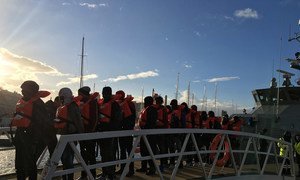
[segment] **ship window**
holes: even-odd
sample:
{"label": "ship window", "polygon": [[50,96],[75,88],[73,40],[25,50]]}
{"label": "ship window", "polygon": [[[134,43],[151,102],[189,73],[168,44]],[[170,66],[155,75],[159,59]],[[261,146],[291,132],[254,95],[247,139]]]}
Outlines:
{"label": "ship window", "polygon": [[295,101],[299,101],[300,100],[300,96],[299,92],[293,90],[289,90],[288,93],[291,99],[291,100]]}

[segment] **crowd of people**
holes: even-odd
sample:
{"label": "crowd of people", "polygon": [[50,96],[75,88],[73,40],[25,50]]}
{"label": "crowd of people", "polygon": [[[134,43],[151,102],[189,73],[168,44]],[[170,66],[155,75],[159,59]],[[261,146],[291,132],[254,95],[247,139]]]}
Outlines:
{"label": "crowd of people", "polygon": [[[120,90],[113,94],[111,87],[106,86],[102,90],[102,94],[101,99],[98,92],[92,93],[90,87],[86,86],[79,88],[76,96],[69,87],[60,89],[57,97],[44,103],[41,99],[50,95],[48,91],[40,91],[37,83],[33,81],[25,81],[21,86],[23,96],[16,105],[16,112],[11,124],[17,127],[13,142],[16,148],[16,153],[15,166],[18,180],[25,180],[28,176],[30,180],[37,180],[37,170],[36,163],[43,150],[47,147],[51,158],[57,143],[56,133],[63,135],[70,134],[100,132],[122,130],[133,130],[137,124],[140,129],[175,128],[188,128],[219,129],[240,131],[244,121],[235,115],[231,120],[226,114],[222,117],[216,117],[213,111],[199,111],[196,105],[193,105],[189,108],[186,102],[179,104],[176,99],[171,100],[170,105],[163,106],[165,100],[160,96],[148,96],[144,98],[144,107],[137,119],[135,104],[132,102],[133,97],[129,95],[126,96],[124,91]],[[96,149],[100,148],[101,161],[106,162],[118,159],[126,159],[132,150],[133,140],[133,136],[118,138],[108,138],[97,140],[79,141],[80,152],[85,163],[88,165],[96,164]],[[154,154],[160,154],[173,153],[180,151],[184,140],[184,136],[179,134],[170,134],[166,135],[148,135],[147,139]],[[115,179],[117,174],[121,174],[125,168],[125,164],[121,164],[119,169],[114,166],[103,167],[100,175],[96,175],[96,169],[91,170],[92,176],[101,179]],[[61,157],[61,161],[64,169],[74,168],[74,152],[68,143]],[[140,169],[135,170],[150,176],[156,174],[156,169],[152,160],[142,160]],[[214,136],[209,134],[196,134],[196,141],[199,148],[209,148]],[[174,156],[170,158],[161,158],[159,168],[163,172],[165,168],[173,168],[177,160]],[[189,155],[184,159],[185,163],[181,160],[179,168],[185,166],[192,166],[200,162],[197,155]],[[140,144],[140,152],[141,156],[149,156],[146,143],[142,137]],[[236,150],[239,146],[239,142],[236,136],[230,136],[231,146]],[[131,162],[126,176],[131,177],[135,174],[134,162]],[[195,147],[191,139],[186,146],[188,151],[194,150]],[[61,177],[65,180],[74,179],[73,173]],[[82,171],[80,179],[87,179],[86,171]],[[203,158],[204,163],[209,161],[209,156]],[[236,160],[238,164],[238,156]]]}

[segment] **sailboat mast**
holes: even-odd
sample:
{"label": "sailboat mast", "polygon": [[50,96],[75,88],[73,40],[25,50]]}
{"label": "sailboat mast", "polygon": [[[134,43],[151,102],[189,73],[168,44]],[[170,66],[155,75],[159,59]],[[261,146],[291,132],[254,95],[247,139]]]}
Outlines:
{"label": "sailboat mast", "polygon": [[189,107],[190,101],[190,82],[189,80],[188,89],[187,100],[187,104]]}
{"label": "sailboat mast", "polygon": [[217,83],[215,83],[215,101],[214,99],[215,112],[217,111]]}
{"label": "sailboat mast", "polygon": [[83,68],[84,54],[84,36],[82,39],[82,46],[81,61],[81,68],[80,83],[80,88],[83,87]]}

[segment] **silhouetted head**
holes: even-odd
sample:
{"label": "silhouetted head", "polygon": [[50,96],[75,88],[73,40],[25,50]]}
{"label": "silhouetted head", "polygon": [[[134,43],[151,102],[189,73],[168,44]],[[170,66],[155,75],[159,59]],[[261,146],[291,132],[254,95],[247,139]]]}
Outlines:
{"label": "silhouetted head", "polygon": [[300,52],[296,52],[295,55],[295,56],[298,60],[300,57]]}
{"label": "silhouetted head", "polygon": [[120,95],[120,99],[123,100],[125,97],[125,92],[122,90],[118,90],[116,93],[116,95]]}
{"label": "silhouetted head", "polygon": [[105,87],[103,87],[102,92],[102,96],[105,102],[107,102],[111,99],[112,95],[112,91],[111,87],[107,86]]}
{"label": "silhouetted head", "polygon": [[149,106],[153,105],[153,101],[154,101],[152,96],[148,96],[144,98],[144,106],[145,108]]}
{"label": "silhouetted head", "polygon": [[21,92],[23,96],[24,100],[28,100],[38,93],[39,89],[39,85],[34,81],[29,80],[24,82],[23,82],[21,86],[21,90],[22,88]]}
{"label": "silhouetted head", "polygon": [[157,96],[156,98],[155,96],[155,100],[156,104],[161,105],[163,104],[163,98],[161,96]]}
{"label": "silhouetted head", "polygon": [[91,89],[89,88],[91,87],[85,86],[81,87],[78,91],[78,95],[81,95],[85,101],[88,97],[89,97]]}
{"label": "silhouetted head", "polygon": [[209,111],[208,114],[209,117],[215,117],[215,113],[213,111]]}
{"label": "silhouetted head", "polygon": [[176,99],[172,99],[174,100],[171,100],[170,104],[172,108],[172,109],[177,108],[178,104],[178,101]]}
{"label": "silhouetted head", "polygon": [[207,120],[207,112],[205,111],[201,111],[201,120]]}
{"label": "silhouetted head", "polygon": [[188,112],[189,109],[187,103],[184,102],[180,104],[183,106],[183,110],[184,112]]}
{"label": "silhouetted head", "polygon": [[70,88],[64,87],[65,88],[61,88],[59,92],[59,98],[62,104],[64,105],[72,102],[73,100],[73,94]]}
{"label": "silhouetted head", "polygon": [[192,110],[197,111],[197,106],[196,105],[192,105],[191,108]]}

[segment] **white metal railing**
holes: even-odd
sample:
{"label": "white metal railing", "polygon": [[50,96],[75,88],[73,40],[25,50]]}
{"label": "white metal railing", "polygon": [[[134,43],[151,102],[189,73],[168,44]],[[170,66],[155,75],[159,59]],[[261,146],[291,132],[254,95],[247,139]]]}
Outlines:
{"label": "white metal railing", "polygon": [[[152,159],[160,179],[164,179],[156,160],[169,157],[178,157],[170,179],[175,179],[179,166],[183,156],[195,154],[197,155],[200,163],[200,168],[199,175],[207,179],[213,179],[213,175],[215,170],[219,155],[225,152],[222,148],[226,140],[229,145],[229,152],[235,174],[235,176],[243,176],[243,168],[245,165],[247,155],[252,154],[254,155],[256,162],[255,166],[256,168],[256,175],[263,176],[270,157],[274,157],[275,159],[276,172],[272,176],[282,176],[282,172],[286,161],[289,160],[290,162],[291,173],[288,177],[295,178],[295,165],[293,157],[293,148],[292,143],[282,142],[288,146],[286,155],[282,158],[278,155],[276,146],[278,139],[251,133],[230,131],[221,130],[199,129],[150,129],[152,130],[124,131],[117,131],[101,132],[81,134],[62,135],[59,140],[55,150],[50,160],[48,170],[44,169],[45,174],[43,178],[47,180],[59,176],[84,170],[90,179],[94,179],[90,171],[89,170],[104,167],[124,163],[126,163],[123,173],[121,175],[120,179],[123,179],[128,171],[130,162]],[[127,136],[132,136],[136,137],[133,143],[133,147],[127,159],[111,161],[112,162],[97,162],[97,164],[87,165],[84,161],[79,151],[76,147],[74,142],[86,140],[94,140],[106,138],[126,137]],[[182,144],[181,152],[179,152],[164,154],[154,154],[149,144],[147,137],[149,135],[158,135],[160,134],[184,134],[185,138]],[[201,147],[198,147],[195,134],[221,134],[221,140],[216,150],[200,150]],[[79,163],[80,166],[65,170],[56,170],[62,154],[67,144],[69,143],[75,154],[75,157]],[[238,137],[242,137],[247,141],[245,149],[234,149],[231,147],[230,136],[234,135]],[[134,152],[138,145],[141,138],[143,138],[150,155],[145,157],[135,157]],[[210,166],[209,172],[207,174],[201,155],[215,153],[215,158]],[[257,141],[260,139],[264,139],[268,141],[268,152],[260,152],[257,148]],[[191,139],[195,148],[195,151],[186,151],[186,149],[189,139]],[[242,154],[242,160],[239,167],[235,162],[235,153]],[[260,167],[259,156],[261,155],[265,155],[265,159],[262,168]],[[280,163],[279,160],[283,160]]]}

